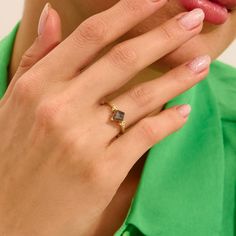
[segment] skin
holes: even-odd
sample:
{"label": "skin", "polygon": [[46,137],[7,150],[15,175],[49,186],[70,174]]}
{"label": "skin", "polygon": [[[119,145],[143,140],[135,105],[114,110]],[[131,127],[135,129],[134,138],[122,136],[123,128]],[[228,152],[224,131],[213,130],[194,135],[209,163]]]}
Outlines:
{"label": "skin", "polygon": [[[185,57],[180,61],[176,60],[182,52],[179,48],[189,44],[198,46],[201,52],[192,51],[188,59],[192,60],[193,55],[208,53],[213,57],[221,53],[234,37],[234,14],[224,26],[215,27],[206,26],[203,34],[196,36],[201,30],[202,24],[191,30],[184,30],[178,23],[177,17],[164,24],[164,29],[172,29],[170,38],[159,28],[147,37],[129,41],[128,48],[134,48],[139,57],[138,63],[131,57],[120,59],[120,54],[104,54],[112,47],[105,44],[101,46],[93,35],[92,41],[88,31],[80,27],[70,35],[73,29],[86,18],[111,6],[117,1],[58,1],[52,2],[62,18],[62,35],[59,15],[51,8],[42,35],[36,36],[39,12],[43,5],[41,1],[27,1],[23,19],[16,41],[11,66],[11,83],[4,97],[0,103],[0,119],[1,139],[0,156],[4,157],[0,163],[0,185],[3,186],[0,198],[0,234],[13,235],[112,235],[123,221],[138,183],[145,158],[145,154],[151,146],[182,127],[186,122],[188,116],[182,116],[175,107],[157,114],[168,100],[193,86],[206,76],[208,68],[198,73],[191,71]],[[136,18],[132,16],[131,8],[125,8],[126,15],[121,17],[121,11],[115,17],[121,30],[125,28],[130,32],[125,35],[114,27],[111,41],[112,45],[152,29],[183,10],[174,2],[166,4],[163,9],[156,12],[164,2],[150,5],[149,1],[129,1],[134,4],[143,4],[141,10],[135,13]],[[99,103],[106,95],[118,106],[129,110],[136,107],[135,111],[127,114],[127,132],[117,139],[115,138],[119,131],[118,127],[105,122],[110,117],[110,108]],[[158,68],[163,64],[171,66],[182,64],[156,80],[140,85],[140,81],[152,79],[160,74]],[[105,50],[98,56],[110,55],[107,59],[86,68],[99,46]],[[214,51],[205,45],[214,37],[216,47]],[[145,16],[152,16],[153,21],[143,22]],[[152,50],[143,49],[142,45],[153,45]],[[225,35],[224,40],[217,37],[222,31]],[[139,84],[136,90],[129,90],[134,84]],[[34,43],[21,59],[24,51],[34,42]],[[142,22],[138,27],[130,30],[138,22]],[[64,12],[72,13],[67,17]],[[60,42],[69,35],[67,39],[61,43]],[[132,78],[132,83],[126,84]],[[124,88],[118,89],[125,84]]]}
{"label": "skin", "polygon": [[[208,54],[210,55],[212,59],[217,58],[228,46],[236,37],[236,10],[232,10],[229,18],[225,24],[216,26],[205,22],[202,33],[185,43],[177,50],[153,65],[146,69],[145,76],[140,76],[143,78],[137,78],[137,82],[145,77],[145,80],[149,79],[151,74],[155,76],[161,71],[171,68],[199,55]],[[52,0],[50,2],[62,18],[62,39],[66,38],[81,22],[90,16],[108,8],[118,2],[117,0],[89,0],[85,1],[79,0],[62,1]],[[20,60],[24,52],[32,43],[36,36],[37,28],[37,20],[46,1],[32,1],[26,0],[24,16],[23,15],[22,26],[18,35],[18,39],[13,56],[12,75],[16,70]],[[141,34],[159,26],[167,20],[179,13],[185,11],[184,9],[177,0],[170,0],[162,8],[133,28],[119,40],[114,41],[114,45],[121,40],[128,39]],[[65,12],[70,12],[70,14],[66,16]],[[188,53],[184,53],[187,49]]]}

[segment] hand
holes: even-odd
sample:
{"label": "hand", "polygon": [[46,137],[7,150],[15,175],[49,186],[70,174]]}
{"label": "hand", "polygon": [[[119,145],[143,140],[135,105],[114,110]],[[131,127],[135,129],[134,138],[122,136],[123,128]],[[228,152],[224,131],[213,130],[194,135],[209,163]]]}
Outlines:
{"label": "hand", "polygon": [[[175,49],[201,31],[203,17],[199,11],[194,11],[197,15],[193,16],[193,12],[187,18],[186,13],[179,15],[157,28],[136,38],[120,43],[99,59],[94,60],[98,52],[161,7],[166,1],[121,0],[111,8],[87,19],[65,40],[53,49],[43,50],[23,73],[17,72],[0,104],[0,128],[1,132],[0,161],[0,234],[12,236],[49,235],[87,235],[94,223],[106,208],[129,171],[141,156],[153,145],[183,126],[187,120],[190,111],[188,106],[173,107],[154,116],[148,116],[155,108],[163,105],[170,99],[192,87],[206,76],[210,62],[209,57],[205,56],[186,63],[157,79],[140,84],[110,101],[126,112],[127,132],[118,138],[119,126],[110,121],[111,109],[105,105],[101,105],[101,101],[108,95],[113,93],[132,78],[137,73],[152,63]],[[46,25],[53,10],[49,8]]]}
{"label": "hand", "polygon": [[[24,54],[21,61],[19,66],[12,80],[7,92],[7,94],[10,94],[11,90],[14,86],[16,81],[26,72],[31,68],[41,59],[44,57],[60,43],[61,41],[62,34],[61,29],[61,21],[59,16],[57,12],[53,9],[52,9],[50,5],[46,5],[45,7],[49,7],[49,13],[47,17],[45,18],[47,19],[46,24],[42,14],[39,25],[38,30],[38,36],[34,41],[32,45]],[[5,95],[4,99],[6,99],[7,95]],[[11,75],[10,76],[11,79],[13,76]],[[45,26],[42,28],[43,24]]]}

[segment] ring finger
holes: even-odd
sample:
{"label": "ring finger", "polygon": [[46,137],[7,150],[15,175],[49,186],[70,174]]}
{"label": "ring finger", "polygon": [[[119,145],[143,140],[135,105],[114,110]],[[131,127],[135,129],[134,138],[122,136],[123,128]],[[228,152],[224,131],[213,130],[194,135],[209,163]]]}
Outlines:
{"label": "ring finger", "polygon": [[[202,80],[206,75],[208,71],[211,60],[208,55],[198,57],[191,61],[184,64],[169,72],[160,78],[137,85],[126,92],[120,95],[111,101],[110,100],[110,104],[113,104],[121,111],[125,112],[125,116],[126,128],[127,128],[135,123],[139,120],[151,113],[159,107],[160,108],[167,102],[178,95],[189,89]],[[120,133],[120,128],[117,124],[113,125],[111,124],[113,127],[113,129],[107,126],[107,130],[112,136],[116,136],[119,131]],[[106,108],[101,109],[105,119],[112,114],[110,109],[107,114]]]}

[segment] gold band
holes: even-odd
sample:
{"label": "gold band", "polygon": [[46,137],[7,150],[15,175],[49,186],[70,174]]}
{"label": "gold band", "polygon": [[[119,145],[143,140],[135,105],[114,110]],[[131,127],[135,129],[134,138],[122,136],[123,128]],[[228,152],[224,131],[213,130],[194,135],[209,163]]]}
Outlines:
{"label": "gold band", "polygon": [[103,104],[105,104],[109,106],[112,110],[112,115],[110,119],[112,121],[116,123],[120,126],[121,130],[122,135],[125,131],[126,125],[126,123],[124,119],[125,114],[124,112],[119,110],[114,104],[107,102],[103,102]]}

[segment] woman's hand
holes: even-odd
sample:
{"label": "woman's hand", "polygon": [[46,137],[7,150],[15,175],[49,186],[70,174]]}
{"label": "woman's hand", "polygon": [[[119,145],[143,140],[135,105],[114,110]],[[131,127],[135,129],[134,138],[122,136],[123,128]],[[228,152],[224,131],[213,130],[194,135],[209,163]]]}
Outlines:
{"label": "woman's hand", "polygon": [[[129,171],[141,156],[153,145],[180,128],[185,124],[190,111],[187,105],[176,107],[163,111],[155,116],[148,116],[155,108],[163,105],[170,99],[190,88],[203,79],[207,74],[210,61],[209,57],[203,56],[176,68],[159,78],[139,85],[109,101],[126,112],[127,132],[116,139],[120,131],[119,126],[110,121],[111,111],[109,106],[100,104],[102,100],[125,84],[137,73],[152,63],[175,49],[201,31],[204,14],[199,10],[179,15],[157,28],[136,38],[121,43],[112,48],[109,52],[98,60],[94,60],[99,51],[150,15],[163,5],[166,1],[121,0],[111,8],[87,19],[64,41],[48,53],[42,52],[35,61],[48,54],[36,63],[28,63],[34,67],[17,73],[0,104],[0,128],[1,132],[0,161],[0,234],[9,236],[48,235],[87,235],[93,224],[106,208]],[[45,27],[51,11],[49,10],[47,19],[41,27]]]}
{"label": "woman's hand", "polygon": [[[57,12],[53,9],[49,3],[45,5],[44,14],[41,15],[39,23],[38,32],[38,37],[34,41],[32,45],[24,54],[15,75],[14,76],[8,89],[7,94],[10,94],[11,90],[14,86],[16,81],[35,64],[46,55],[61,42],[61,34],[62,36],[61,27],[61,21],[59,16]],[[6,95],[4,99],[6,99]]]}

